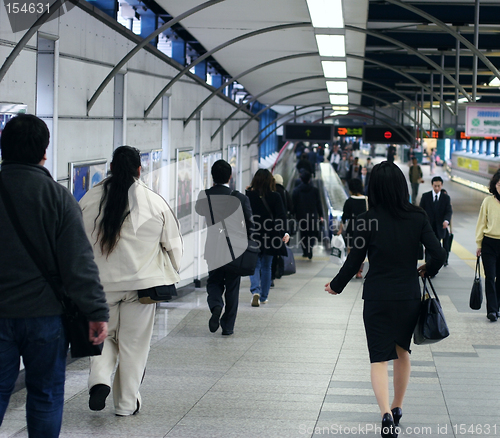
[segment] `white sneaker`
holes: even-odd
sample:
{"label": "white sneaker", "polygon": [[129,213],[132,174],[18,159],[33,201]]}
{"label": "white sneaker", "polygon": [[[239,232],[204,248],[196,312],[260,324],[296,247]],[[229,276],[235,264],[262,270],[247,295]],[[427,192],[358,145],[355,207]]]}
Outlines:
{"label": "white sneaker", "polygon": [[254,307],[259,307],[259,304],[260,294],[254,294],[252,295],[251,306]]}
{"label": "white sneaker", "polygon": [[269,300],[267,299],[264,301],[260,301],[260,304],[265,304],[269,303]]}

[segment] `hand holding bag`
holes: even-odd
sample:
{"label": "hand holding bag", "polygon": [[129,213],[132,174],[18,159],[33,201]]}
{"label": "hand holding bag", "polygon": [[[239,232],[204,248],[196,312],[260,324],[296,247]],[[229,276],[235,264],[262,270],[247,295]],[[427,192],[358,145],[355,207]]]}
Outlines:
{"label": "hand holding bag", "polygon": [[[413,340],[416,345],[424,345],[436,343],[449,336],[449,331],[439,299],[429,278],[423,278],[423,294],[419,317],[414,332],[414,338]],[[435,297],[433,298],[431,295],[427,286],[427,281]]]}
{"label": "hand holding bag", "polygon": [[471,309],[475,310],[479,310],[481,307],[483,299],[482,286],[480,272],[480,266],[479,262],[480,260],[480,256],[477,257],[475,272],[475,276],[472,287],[470,296],[469,305]]}
{"label": "hand holding bag", "polygon": [[103,344],[93,345],[89,339],[89,322],[87,318],[67,296],[62,286],[56,278],[52,276],[37,251],[20,225],[19,218],[15,210],[11,197],[4,188],[0,172],[0,194],[4,203],[7,212],[14,228],[26,250],[41,273],[49,284],[57,298],[60,302],[63,309],[63,323],[68,340],[70,345],[71,357],[76,358],[81,357],[101,355]]}
{"label": "hand holding bag", "polygon": [[340,235],[333,235],[331,242],[331,260],[340,265],[343,265],[346,259],[345,243],[343,237]]}
{"label": "hand holding bag", "polygon": [[283,270],[282,274],[283,276],[295,274],[296,272],[296,266],[293,252],[292,251],[288,246],[286,246],[287,252],[287,256],[281,256],[281,257],[283,261]]}

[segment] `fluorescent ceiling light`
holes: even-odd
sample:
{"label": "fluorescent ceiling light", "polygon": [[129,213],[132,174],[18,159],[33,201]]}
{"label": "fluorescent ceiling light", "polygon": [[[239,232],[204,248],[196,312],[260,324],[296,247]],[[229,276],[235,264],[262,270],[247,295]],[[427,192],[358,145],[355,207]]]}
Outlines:
{"label": "fluorescent ceiling light", "polygon": [[[470,103],[468,99],[465,97],[463,97],[458,99],[458,103]],[[476,101],[481,99],[481,96],[477,96],[476,99]]]}
{"label": "fluorescent ceiling light", "polygon": [[309,10],[313,27],[320,28],[344,28],[344,22],[342,8],[342,0],[307,0]]}
{"label": "fluorescent ceiling light", "polygon": [[495,77],[489,82],[488,86],[493,87],[500,87],[500,79],[496,77]]}
{"label": "fluorescent ceiling light", "polygon": [[348,95],[330,95],[330,103],[333,105],[347,105],[348,103]]}
{"label": "fluorescent ceiling light", "polygon": [[336,105],[332,106],[332,110],[337,111],[349,111],[349,106],[334,106]]}
{"label": "fluorescent ceiling light", "polygon": [[330,78],[340,78],[344,79],[347,77],[346,66],[346,61],[322,61],[322,65],[325,77]]}
{"label": "fluorescent ceiling light", "polygon": [[328,93],[335,94],[347,94],[348,92],[348,87],[347,82],[343,81],[328,81],[326,82]]}
{"label": "fluorescent ceiling light", "polygon": [[329,115],[332,116],[343,115],[348,114],[349,111],[335,111]]}
{"label": "fluorescent ceiling light", "polygon": [[344,35],[316,35],[316,38],[320,56],[329,57],[345,57],[346,54],[345,49],[345,39]]}

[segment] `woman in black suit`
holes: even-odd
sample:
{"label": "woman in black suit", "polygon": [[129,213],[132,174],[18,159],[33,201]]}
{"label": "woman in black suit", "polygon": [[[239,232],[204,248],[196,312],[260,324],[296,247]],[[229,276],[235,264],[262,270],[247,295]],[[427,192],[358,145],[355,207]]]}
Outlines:
{"label": "woman in black suit", "polygon": [[[420,309],[421,294],[418,275],[434,276],[445,262],[446,253],[439,243],[423,210],[410,203],[407,185],[404,175],[396,165],[386,161],[375,166],[372,170],[368,196],[369,210],[357,217],[354,244],[343,267],[335,278],[325,286],[325,290],[334,295],[339,294],[358,271],[368,252],[369,269],[366,275],[363,292],[364,305],[363,316],[371,365],[371,381],[382,415],[382,437],[396,437],[395,427],[401,418],[403,401],[410,375],[410,342]],[[389,396],[387,362],[394,359],[394,401],[389,405]],[[429,263],[417,269],[419,242],[424,245],[432,257]]]}
{"label": "woman in black suit", "polygon": [[251,306],[256,307],[268,303],[268,296],[271,284],[271,274],[273,256],[278,255],[287,256],[287,250],[285,245],[290,239],[286,229],[287,217],[281,197],[275,190],[275,181],[271,172],[266,169],[259,169],[253,177],[251,185],[246,193],[249,199],[253,214],[252,218],[257,230],[251,234],[251,238],[259,243],[260,252],[255,272],[250,278],[250,290],[252,294]]}

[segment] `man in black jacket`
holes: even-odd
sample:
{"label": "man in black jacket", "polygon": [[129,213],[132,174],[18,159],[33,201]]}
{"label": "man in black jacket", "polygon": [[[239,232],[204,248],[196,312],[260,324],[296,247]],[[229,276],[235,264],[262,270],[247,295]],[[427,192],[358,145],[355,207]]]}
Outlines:
{"label": "man in black jacket", "polygon": [[[69,297],[89,319],[89,340],[95,345],[101,344],[107,336],[108,307],[93,256],[93,251],[84,231],[81,210],[76,200],[68,190],[53,180],[48,170],[43,167],[49,142],[49,131],[44,122],[33,115],[18,115],[6,124],[0,141],[3,160],[0,175],[4,190],[12,199],[20,225],[47,268],[61,282]],[[65,373],[68,344],[61,319],[62,307],[55,294],[18,237],[1,197],[0,199],[0,285],[0,426],[3,420],[19,371],[20,356],[24,361],[27,393],[26,415],[29,437],[58,438],[60,430],[63,410]]]}
{"label": "man in black jacket", "polygon": [[448,194],[442,192],[443,182],[442,178],[439,175],[431,179],[433,190],[425,193],[421,196],[420,207],[426,211],[433,230],[440,243],[445,238],[447,229],[450,223],[452,214],[451,200]]}
{"label": "man in black jacket", "polygon": [[[221,326],[223,336],[232,335],[237,314],[241,276],[226,268],[225,265],[232,260],[228,247],[224,230],[224,225],[228,233],[234,250],[247,248],[248,237],[254,230],[251,207],[248,197],[239,192],[233,191],[228,187],[232,171],[231,165],[224,160],[218,160],[213,165],[211,171],[214,184],[211,188],[201,192],[194,208],[198,214],[204,216],[208,227],[205,254],[209,271],[207,283],[207,301],[212,315],[209,321],[209,329],[213,334]],[[224,313],[221,318],[222,310],[225,306]],[[225,299],[224,305],[223,294]]]}

